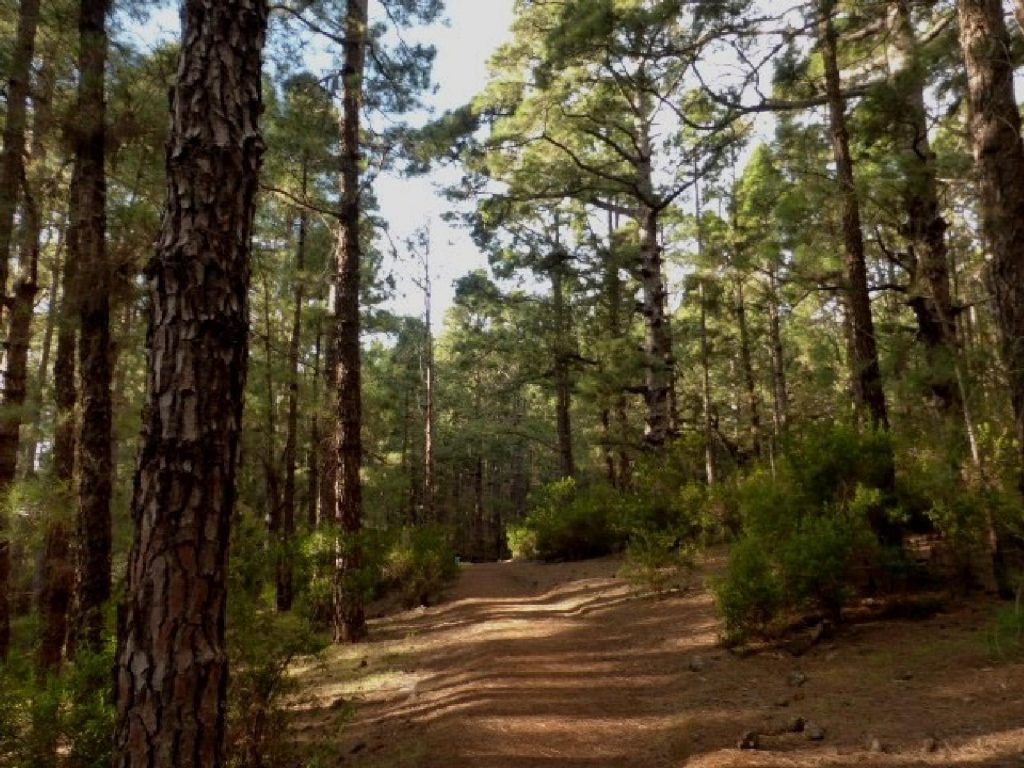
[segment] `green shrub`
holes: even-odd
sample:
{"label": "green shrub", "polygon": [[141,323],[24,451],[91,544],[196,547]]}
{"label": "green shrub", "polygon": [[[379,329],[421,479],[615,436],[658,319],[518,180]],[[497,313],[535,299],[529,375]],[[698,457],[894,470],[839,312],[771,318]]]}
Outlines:
{"label": "green shrub", "polygon": [[265,601],[250,599],[242,593],[236,593],[230,602],[227,629],[228,650],[231,667],[228,696],[228,744],[229,764],[238,768],[266,768],[293,763],[291,740],[280,738],[286,724],[285,698],[294,690],[294,682],[288,675],[288,669],[297,658],[316,655],[326,647],[326,636],[316,631],[304,617],[296,613],[279,614]]}
{"label": "green shrub", "polygon": [[750,634],[764,634],[778,615],[784,604],[783,585],[775,565],[769,557],[762,542],[748,537],[734,546],[726,573],[723,578],[713,581],[713,587],[719,608],[725,623],[727,640],[735,642],[743,640]]}
{"label": "green shrub", "polygon": [[681,541],[674,531],[640,531],[632,533],[626,548],[626,557],[620,574],[637,588],[657,594],[682,586],[685,578],[693,568],[698,545],[693,541]]}
{"label": "green shrub", "polygon": [[428,604],[436,600],[447,585],[458,575],[459,569],[457,558],[444,529],[439,526],[404,528],[393,539],[384,556],[381,571],[381,584],[385,591],[399,594],[407,607]]}
{"label": "green shrub", "polygon": [[111,670],[113,666],[113,647],[97,654],[80,648],[73,663],[66,664],[62,675],[39,678],[31,655],[14,655],[0,670],[0,766],[56,766],[59,748],[60,765],[70,768],[87,768],[110,764],[115,712],[111,694]]}
{"label": "green shrub", "polygon": [[530,556],[546,561],[571,561],[603,556],[622,549],[626,539],[626,533],[621,523],[622,499],[615,490],[603,484],[579,489],[573,479],[564,479],[545,486],[531,496],[531,510],[525,520],[506,531],[513,556],[524,557]]}
{"label": "green shrub", "polygon": [[997,612],[993,626],[986,632],[986,640],[991,654],[998,659],[1005,659],[1017,657],[1024,654],[1024,596],[1024,587],[1018,589],[1016,599],[1012,605],[1001,609]]}

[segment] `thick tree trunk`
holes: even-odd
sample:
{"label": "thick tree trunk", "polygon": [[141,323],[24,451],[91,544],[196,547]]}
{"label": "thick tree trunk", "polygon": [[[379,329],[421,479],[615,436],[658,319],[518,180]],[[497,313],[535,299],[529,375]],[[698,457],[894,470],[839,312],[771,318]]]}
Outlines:
{"label": "thick tree trunk", "polygon": [[[39,0],[21,0],[7,92],[7,105],[2,154],[0,158],[0,296],[5,296],[15,216],[24,170],[25,138],[27,103],[30,87],[31,65],[34,54],[36,33],[39,17]],[[11,550],[6,509],[0,509],[0,663],[7,658],[10,640],[10,614],[9,585],[11,566]],[[0,494],[6,494],[6,486]]]}
{"label": "thick tree trunk", "polygon": [[[294,596],[293,591],[292,552],[295,531],[296,483],[298,440],[299,378],[303,307],[305,299],[305,271],[308,213],[303,209],[299,215],[298,238],[296,253],[296,269],[292,325],[289,352],[288,410],[286,420],[286,439],[284,455],[285,477],[282,499],[281,526],[281,537],[277,570],[277,609],[283,612],[291,610]],[[304,163],[302,174],[302,196],[306,195],[307,170]]]}
{"label": "thick tree trunk", "polygon": [[744,283],[743,279],[739,278],[736,282],[735,297],[735,312],[740,335],[740,358],[747,398],[750,422],[750,436],[752,448],[755,456],[761,456],[761,427],[760,398],[758,393],[755,372],[753,368],[749,326],[748,328]]}
{"label": "thick tree trunk", "polygon": [[836,0],[820,0],[819,40],[824,60],[826,94],[828,99],[831,133],[840,191],[846,274],[846,300],[851,332],[851,365],[855,399],[859,409],[866,410],[875,428],[888,428],[888,413],[881,375],[868,283],[861,219],[845,112],[846,104],[842,91],[838,62],[837,39],[832,17]]}
{"label": "thick tree trunk", "polygon": [[1002,15],[1002,4],[997,0],[958,0],[960,37],[968,73],[970,115],[983,233],[992,259],[988,276],[1002,338],[1002,349],[1007,368],[1015,422],[1015,433],[1021,452],[1021,481],[1024,488],[1024,144],[1021,139],[1021,119],[1013,87],[1014,68],[1010,37]]}
{"label": "thick tree trunk", "polygon": [[[983,236],[991,256],[988,279],[996,310],[1008,378],[1019,455],[1018,484],[1024,492],[1024,143],[1021,138],[1021,118],[1014,91],[1014,66],[1011,41],[1004,19],[1000,0],[958,0],[960,39],[968,73],[969,125],[973,143]],[[992,529],[991,537],[994,572],[1001,593],[1010,592],[998,531]]]}
{"label": "thick tree trunk", "polygon": [[344,89],[342,123],[342,191],[336,289],[337,397],[336,429],[337,479],[336,519],[340,527],[334,595],[334,640],[339,643],[360,641],[366,638],[365,613],[359,579],[362,563],[362,490],[361,486],[362,436],[360,313],[361,259],[360,227],[361,223],[361,113],[366,51],[368,40],[368,0],[349,0],[346,7],[344,59]]}
{"label": "thick tree trunk", "polygon": [[251,237],[263,144],[259,128],[261,112],[261,54],[269,14],[265,0],[187,0],[183,12],[183,45],[172,101],[172,122],[167,154],[168,200],[156,253],[148,268],[151,302],[147,396],[141,449],[131,506],[136,528],[127,575],[127,598],[120,615],[116,690],[118,710],[114,764],[120,768],[219,768],[224,765],[227,666],[225,622],[228,541],[236,495],[235,484],[247,363]]}
{"label": "thick tree trunk", "polygon": [[92,650],[101,649],[104,624],[103,609],[111,594],[111,563],[112,425],[110,315],[110,271],[106,250],[106,195],[105,150],[106,141],[105,66],[107,55],[106,17],[110,0],[81,0],[79,23],[79,82],[74,134],[75,164],[70,194],[69,259],[77,264],[76,305],[80,322],[78,351],[81,380],[81,423],[79,437],[79,480],[77,532],[79,560],[77,599],[79,618],[77,631],[83,643]]}

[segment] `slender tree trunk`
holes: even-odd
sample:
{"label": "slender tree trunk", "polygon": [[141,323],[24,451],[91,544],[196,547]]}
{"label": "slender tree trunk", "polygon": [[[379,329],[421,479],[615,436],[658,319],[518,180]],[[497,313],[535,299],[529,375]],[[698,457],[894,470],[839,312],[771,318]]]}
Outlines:
{"label": "slender tree trunk", "polygon": [[264,315],[265,323],[263,340],[265,364],[264,369],[264,380],[266,396],[265,441],[263,463],[267,510],[265,516],[270,544],[276,547],[279,543],[281,528],[281,491],[277,452],[277,404],[276,391],[273,373],[273,336],[272,307],[270,291],[269,278],[265,278],[263,282]]}
{"label": "slender tree trunk", "polygon": [[[30,87],[31,64],[34,54],[36,33],[39,17],[39,0],[21,0],[7,91],[6,118],[3,140],[3,149],[0,155],[0,296],[6,296],[7,278],[18,197],[24,172],[25,137],[27,103]],[[10,616],[9,585],[11,566],[11,548],[8,530],[7,510],[3,509],[0,513],[0,663],[7,658],[10,640]],[[6,486],[1,493],[6,494]]]}
{"label": "slender tree trunk", "polygon": [[740,359],[746,391],[750,420],[750,434],[751,442],[755,456],[760,456],[762,451],[760,401],[752,359],[749,326],[748,328],[744,283],[743,277],[736,280],[735,307],[737,322],[740,334]]}
{"label": "slender tree trunk", "polygon": [[103,609],[111,594],[112,403],[111,399],[110,272],[106,250],[106,189],[105,156],[106,138],[105,67],[107,55],[106,17],[110,0],[81,0],[79,24],[79,84],[75,130],[75,165],[71,188],[69,258],[77,263],[76,305],[80,323],[78,356],[81,375],[81,420],[79,442],[79,496],[77,527],[79,562],[77,597],[79,614],[78,631],[84,644],[93,651],[101,649],[104,625]]}
{"label": "slender tree trunk", "polygon": [[225,765],[226,672],[225,619],[228,543],[236,496],[235,486],[247,364],[251,238],[263,145],[259,125],[261,113],[261,54],[269,13],[264,0],[187,0],[182,13],[183,45],[172,100],[172,120],[167,155],[167,204],[155,256],[147,270],[151,300],[146,410],[131,508],[136,528],[127,574],[127,597],[119,617],[116,694],[118,711],[114,765],[120,768],[220,768]]}
{"label": "slender tree trunk", "polygon": [[568,341],[571,331],[565,297],[564,274],[564,254],[559,250],[553,257],[554,261],[550,272],[554,315],[554,370],[556,393],[556,428],[560,470],[562,478],[574,478],[576,473],[573,443],[571,409],[572,405],[572,381],[569,358]]}
{"label": "slender tree trunk", "polygon": [[772,265],[769,271],[769,283],[767,300],[769,319],[770,352],[772,372],[773,406],[773,423],[776,442],[780,440],[786,430],[788,419],[788,391],[786,377],[786,369],[778,279],[776,267]]}
{"label": "slender tree trunk", "polygon": [[702,406],[704,426],[705,467],[708,486],[714,486],[718,479],[718,465],[715,447],[715,430],[710,370],[710,349],[707,330],[707,310],[704,279],[700,279],[698,291],[700,307],[700,338],[702,385]]}
{"label": "slender tree trunk", "polygon": [[341,539],[338,550],[334,597],[334,640],[339,643],[360,641],[366,638],[365,615],[359,577],[362,566],[362,490],[361,486],[362,440],[360,313],[361,254],[360,232],[361,218],[361,111],[368,28],[368,0],[347,0],[345,21],[346,39],[344,50],[344,90],[342,124],[342,167],[341,236],[338,243],[338,266],[335,313],[337,350],[337,413],[336,436],[337,468],[337,518]]}
{"label": "slender tree trunk", "polygon": [[53,341],[61,299],[61,277],[63,270],[63,244],[59,242],[54,259],[51,283],[48,293],[48,305],[40,353],[40,357],[32,397],[32,412],[30,418],[32,429],[25,450],[24,468],[26,475],[35,475],[38,458],[38,445],[41,434],[39,429],[41,418],[43,401],[46,394],[47,383],[50,370],[50,359],[53,347]]}
{"label": "slender tree trunk", "polygon": [[855,399],[859,409],[867,411],[875,428],[888,428],[888,413],[881,375],[868,283],[861,219],[845,112],[846,102],[842,93],[837,48],[837,39],[832,17],[836,0],[820,0],[819,40],[824,60],[826,93],[829,105],[830,127],[840,190],[847,287],[846,291],[847,309],[851,331],[851,365]]}
{"label": "slender tree trunk", "polygon": [[[291,610],[293,599],[292,549],[295,531],[296,477],[298,430],[299,386],[299,369],[302,333],[302,317],[305,298],[305,271],[308,215],[304,208],[299,215],[298,239],[296,255],[296,271],[291,339],[289,346],[289,361],[288,406],[284,460],[285,466],[285,479],[282,501],[281,524],[281,537],[277,568],[277,609],[283,612]],[[302,172],[302,197],[306,197],[307,171],[304,161]]]}
{"label": "slender tree trunk", "polygon": [[424,346],[424,423],[423,492],[424,516],[427,522],[435,523],[440,521],[435,499],[436,488],[435,435],[436,430],[435,403],[435,374],[434,338],[432,324],[432,280],[430,270],[430,256],[429,250],[424,255],[424,271],[423,280],[425,309],[424,314],[425,331]]}
{"label": "slender tree trunk", "polygon": [[322,329],[318,320],[314,354],[312,397],[313,408],[310,418],[310,430],[309,447],[307,461],[307,523],[310,530],[314,530],[319,524],[321,520],[321,510],[319,506],[320,496],[320,478],[319,473],[322,436],[321,438],[319,417],[320,395],[319,388],[322,340]]}

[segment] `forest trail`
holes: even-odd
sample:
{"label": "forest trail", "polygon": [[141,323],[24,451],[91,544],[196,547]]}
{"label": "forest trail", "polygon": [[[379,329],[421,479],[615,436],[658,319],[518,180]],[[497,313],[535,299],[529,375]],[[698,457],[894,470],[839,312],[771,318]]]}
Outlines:
{"label": "forest trail", "polygon": [[[468,566],[442,604],[374,621],[370,645],[333,649],[321,663],[297,671],[300,683],[295,726],[302,741],[330,756],[324,764],[368,768],[596,768],[684,766],[965,766],[993,768],[1024,768],[1024,663],[994,663],[982,639],[993,606],[975,604],[919,622],[882,622],[856,627],[834,642],[821,644],[799,659],[780,651],[741,658],[717,646],[719,626],[703,568],[693,575],[690,589],[661,598],[636,595],[615,573],[620,563],[611,559],[575,564],[488,564]],[[799,716],[825,732],[820,742],[798,732],[774,735]],[[741,751],[736,747],[746,731],[762,733],[758,751]]]}

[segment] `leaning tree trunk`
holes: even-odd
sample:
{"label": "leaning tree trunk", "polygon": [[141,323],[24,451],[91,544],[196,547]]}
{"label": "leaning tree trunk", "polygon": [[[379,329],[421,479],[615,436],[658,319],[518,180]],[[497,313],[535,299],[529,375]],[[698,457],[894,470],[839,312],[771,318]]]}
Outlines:
{"label": "leaning tree trunk", "polygon": [[432,306],[433,294],[429,250],[424,256],[424,324],[425,328],[424,345],[424,440],[423,467],[423,496],[424,518],[429,523],[436,523],[440,521],[436,504],[436,464],[435,460],[436,430],[435,400],[436,378]]}
{"label": "leaning tree trunk", "polygon": [[[0,297],[6,294],[8,268],[18,196],[24,172],[25,134],[27,103],[30,86],[31,65],[34,53],[36,33],[39,17],[39,0],[21,0],[7,93],[7,108],[2,151],[0,158]],[[0,662],[7,659],[10,641],[10,615],[9,586],[11,566],[11,553],[6,510],[0,508]]]}
{"label": "leaning tree trunk", "polygon": [[361,140],[360,133],[363,84],[368,37],[368,0],[348,0],[345,20],[346,40],[344,48],[344,89],[342,123],[342,193],[338,253],[335,318],[336,325],[337,365],[336,435],[337,477],[336,519],[340,527],[334,590],[334,642],[359,642],[366,637],[365,615],[359,577],[362,566],[362,490],[361,486],[362,438],[360,315],[361,251],[360,235],[361,213]]}
{"label": "leaning tree trunk", "polygon": [[225,764],[225,725],[228,660],[224,641],[228,543],[236,493],[235,484],[247,364],[251,235],[263,145],[259,125],[261,113],[261,56],[268,16],[266,0],[186,0],[183,13],[183,44],[172,100],[172,120],[167,155],[167,205],[154,259],[147,269],[151,301],[146,405],[141,449],[131,506],[136,528],[127,575],[127,597],[120,615],[116,691],[118,712],[114,764],[120,768],[219,768]]}
{"label": "leaning tree trunk", "polygon": [[838,63],[837,38],[832,18],[836,0],[821,0],[819,31],[825,70],[825,84],[830,116],[830,127],[839,183],[847,286],[846,291],[847,309],[851,333],[851,363],[854,394],[859,409],[867,411],[875,427],[888,428],[887,406],[882,381],[868,283],[861,219],[845,112],[846,104],[842,91]]}
{"label": "leaning tree trunk", "polygon": [[74,129],[75,165],[70,194],[69,260],[77,264],[76,304],[79,318],[79,363],[81,379],[81,421],[79,435],[79,480],[77,532],[79,559],[77,601],[79,616],[77,633],[88,649],[100,650],[103,632],[103,609],[111,594],[111,562],[112,424],[110,321],[110,270],[106,253],[105,100],[105,66],[107,55],[106,17],[110,0],[81,0],[79,23],[79,86]]}

